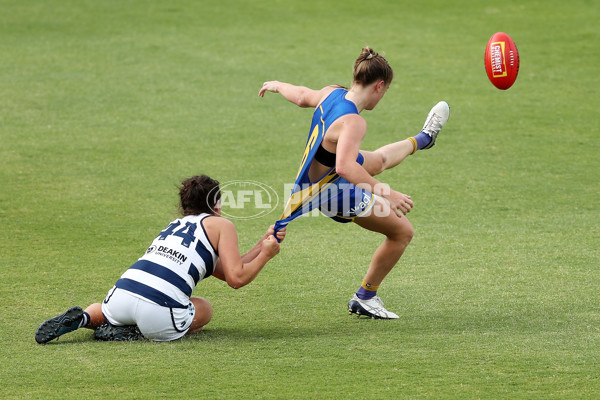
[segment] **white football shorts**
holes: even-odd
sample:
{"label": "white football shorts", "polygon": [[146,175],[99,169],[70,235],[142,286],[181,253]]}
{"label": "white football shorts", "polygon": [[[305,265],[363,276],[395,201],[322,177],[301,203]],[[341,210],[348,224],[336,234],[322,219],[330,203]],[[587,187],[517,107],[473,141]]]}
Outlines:
{"label": "white football shorts", "polygon": [[195,313],[195,308],[192,302],[189,302],[188,308],[184,309],[164,307],[137,296],[125,290],[114,287],[108,292],[106,299],[102,302],[102,311],[106,320],[111,324],[119,326],[128,325],[137,325],[144,338],[155,341],[169,341],[176,340],[184,336],[192,323]]}

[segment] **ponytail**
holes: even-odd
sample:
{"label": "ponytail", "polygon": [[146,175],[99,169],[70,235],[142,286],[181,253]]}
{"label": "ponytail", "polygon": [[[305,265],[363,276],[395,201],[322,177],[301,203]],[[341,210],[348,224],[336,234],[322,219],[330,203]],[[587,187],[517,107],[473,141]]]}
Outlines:
{"label": "ponytail", "polygon": [[366,86],[378,80],[383,80],[386,84],[390,84],[393,78],[393,71],[384,56],[380,55],[371,48],[367,46],[362,49],[361,53],[354,63],[354,83],[357,83],[363,86]]}

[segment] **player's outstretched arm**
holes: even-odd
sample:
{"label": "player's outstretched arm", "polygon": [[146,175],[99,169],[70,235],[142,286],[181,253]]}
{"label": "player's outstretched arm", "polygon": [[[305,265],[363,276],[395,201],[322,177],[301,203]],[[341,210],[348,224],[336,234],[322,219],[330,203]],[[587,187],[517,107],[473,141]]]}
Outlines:
{"label": "player's outstretched arm", "polygon": [[[256,244],[253,248],[248,251],[248,252],[241,256],[241,260],[245,263],[250,262],[260,253],[261,247],[263,241],[268,239],[269,236],[275,235],[274,226],[275,225],[271,225],[267,230],[265,234]],[[276,236],[280,243],[284,240],[286,232],[286,227],[277,232]]]}
{"label": "player's outstretched arm", "polygon": [[272,235],[265,235],[250,252],[246,253],[244,256],[240,256],[238,244],[238,236],[233,223],[223,218],[212,218],[209,237],[218,235],[217,242],[217,249],[219,256],[219,260],[212,275],[227,282],[230,287],[237,289],[244,286],[253,281],[258,274],[270,259],[279,253],[280,249],[276,239]]}
{"label": "player's outstretched arm", "polygon": [[332,91],[339,86],[328,86],[320,90],[315,90],[302,86],[298,86],[283,82],[277,81],[269,81],[264,83],[258,94],[260,97],[264,97],[265,92],[280,93],[284,98],[300,107],[315,107],[322,101],[323,97],[330,93]]}

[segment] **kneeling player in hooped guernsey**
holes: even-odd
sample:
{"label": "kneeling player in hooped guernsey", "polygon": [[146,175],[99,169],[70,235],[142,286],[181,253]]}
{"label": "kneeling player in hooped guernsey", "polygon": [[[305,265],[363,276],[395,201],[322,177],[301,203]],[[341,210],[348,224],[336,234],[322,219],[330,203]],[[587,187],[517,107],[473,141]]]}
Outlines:
{"label": "kneeling player in hooped guernsey", "polygon": [[[182,217],[171,222],[156,238],[143,256],[126,271],[109,291],[103,303],[95,303],[83,310],[79,307],[73,307],[61,314],[42,323],[35,334],[36,341],[42,344],[83,327],[95,330],[94,337],[99,340],[136,340],[144,338],[155,341],[171,341],[199,331],[211,320],[213,311],[211,304],[206,299],[190,296],[198,282],[212,275],[236,289],[252,282],[268,261],[279,253],[280,248],[272,226],[267,229],[266,233],[250,251],[243,255],[239,254],[237,233],[233,223],[221,217],[220,194],[219,183],[204,175],[183,180],[179,192]],[[279,242],[285,238],[285,232],[280,230],[276,235]]]}

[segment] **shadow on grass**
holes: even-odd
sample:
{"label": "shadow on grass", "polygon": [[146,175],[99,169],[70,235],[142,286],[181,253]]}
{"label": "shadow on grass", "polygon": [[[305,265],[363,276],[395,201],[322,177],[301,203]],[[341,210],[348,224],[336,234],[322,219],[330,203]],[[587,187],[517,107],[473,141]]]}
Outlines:
{"label": "shadow on grass", "polygon": [[[384,338],[389,336],[402,337],[406,339],[433,335],[494,334],[502,335],[511,334],[539,334],[545,332],[577,331],[581,327],[559,312],[538,308],[534,310],[517,310],[507,309],[502,312],[496,310],[492,312],[483,310],[476,311],[432,312],[401,316],[399,320],[392,321],[376,320],[351,316],[339,316],[326,321],[306,319],[262,321],[258,322],[240,321],[239,325],[231,321],[223,325],[209,323],[204,330],[196,334],[187,335],[171,343],[193,343],[197,342],[214,343],[250,343],[268,341],[315,339],[326,337],[333,339],[351,337],[358,338],[376,336]],[[94,340],[92,330],[82,329],[76,332],[61,337],[40,346],[72,345],[97,343],[105,343]],[[136,343],[161,343],[143,340],[136,342],[118,342],[132,345]],[[32,334],[31,341],[35,343]]]}
{"label": "shadow on grass", "polygon": [[187,336],[184,340],[205,341],[216,342],[220,341],[227,342],[255,342],[264,340],[283,339],[312,338],[335,335],[336,331],[333,329],[320,329],[316,327],[295,327],[276,325],[250,329],[242,328],[225,328],[221,327],[212,329],[208,328],[204,331],[198,334]]}
{"label": "shadow on grass", "polygon": [[[228,342],[232,341],[239,342],[255,342],[265,340],[288,338],[290,339],[329,336],[339,334],[339,327],[331,326],[309,326],[297,327],[281,324],[275,324],[268,326],[256,326],[250,327],[246,326],[234,327],[208,327],[199,333],[187,335],[180,339],[172,342],[220,342],[218,341]],[[65,335],[39,346],[50,346],[87,344],[96,342],[101,343],[105,342],[94,340],[92,331],[82,329],[74,333]],[[118,342],[127,344],[140,343],[151,343],[152,341],[144,340],[139,341],[127,342]],[[369,322],[366,318],[363,322]],[[33,344],[35,341],[32,336]]]}

